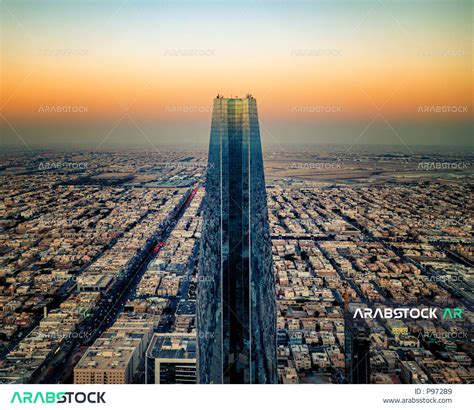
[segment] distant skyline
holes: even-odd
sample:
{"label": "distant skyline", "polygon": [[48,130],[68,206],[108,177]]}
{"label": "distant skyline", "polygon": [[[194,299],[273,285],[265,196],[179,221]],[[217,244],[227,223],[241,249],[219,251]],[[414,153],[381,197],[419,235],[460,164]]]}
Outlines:
{"label": "distant skyline", "polygon": [[95,149],[136,145],[155,147],[170,144],[206,144],[210,129],[212,99],[219,93],[227,97],[253,94],[258,102],[262,140],[263,144],[341,144],[442,145],[472,146],[472,6],[470,1],[390,1],[383,0],[337,1],[243,1],[237,2],[209,1],[108,1],[4,1],[0,4],[2,32],[1,145],[30,147],[62,145]]}

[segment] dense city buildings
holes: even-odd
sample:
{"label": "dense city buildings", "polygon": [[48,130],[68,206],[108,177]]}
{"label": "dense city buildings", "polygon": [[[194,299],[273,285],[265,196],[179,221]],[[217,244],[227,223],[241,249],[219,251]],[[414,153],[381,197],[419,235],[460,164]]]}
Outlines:
{"label": "dense city buildings", "polygon": [[[0,157],[0,383],[194,383],[198,376],[197,288],[210,279],[198,270],[203,228],[203,204],[206,168],[215,169],[203,150],[142,152],[132,150],[125,152],[70,152],[38,151],[35,155],[14,151]],[[357,310],[438,309],[437,317],[356,317],[363,328],[360,350],[369,350],[370,383],[474,383],[472,360],[474,246],[472,180],[474,158],[467,152],[415,149],[410,155],[387,147],[360,147],[351,151],[334,147],[295,149],[266,151],[265,170],[272,271],[275,283],[278,383],[351,383],[346,372],[347,340],[357,341],[357,332],[346,332],[345,295],[352,318]],[[212,337],[211,333],[201,333],[200,338]]]}
{"label": "dense city buildings", "polygon": [[337,410],[403,410],[423,410],[467,410],[474,382],[474,221],[473,0],[0,0],[0,410],[39,410],[42,404],[68,404],[86,410],[88,405],[115,410],[142,408],[226,410],[330,408]]}
{"label": "dense city buildings", "polygon": [[[380,161],[376,148],[366,154],[358,153],[296,153],[288,169],[294,175],[297,163],[311,164],[309,159],[314,156],[325,166],[308,181],[307,165],[300,168],[301,178],[276,178],[268,189],[270,218],[274,248],[274,263],[277,282],[279,375],[282,383],[301,382],[347,382],[345,352],[349,351],[345,330],[344,295],[348,296],[351,315],[356,309],[431,308],[459,307],[462,311],[462,318],[452,319],[394,318],[364,318],[371,334],[363,333],[364,351],[370,340],[370,383],[410,383],[413,379],[430,383],[472,382],[472,273],[472,198],[470,194],[472,186],[465,172],[456,172],[440,182],[438,174],[418,170],[418,157]],[[381,172],[348,183],[346,179],[357,167],[360,174],[365,167],[364,161],[371,170],[376,165]],[[413,377],[407,377],[407,362],[413,362],[418,370]],[[281,161],[275,160],[275,165],[269,164],[277,175],[281,173]],[[329,173],[336,182],[327,180]],[[434,161],[440,154],[431,154]]]}
{"label": "dense city buildings", "polygon": [[[182,152],[152,155],[146,152],[95,154],[42,152],[36,157],[15,156],[2,158],[2,226],[0,234],[1,259],[0,280],[1,361],[0,378],[1,382],[32,382],[44,380],[52,382],[72,376],[73,362],[86,344],[92,343],[112,325],[122,310],[141,311],[156,318],[166,306],[168,301],[150,293],[149,302],[133,299],[125,306],[148,263],[159,253],[164,238],[173,237],[171,231],[176,228],[176,236],[187,235],[187,228],[198,229],[197,219],[182,226],[186,218],[181,218],[186,211],[197,210],[190,201],[198,195],[193,190],[201,177],[204,166],[203,157],[194,156],[195,162],[190,164],[188,152]],[[187,244],[181,243],[182,251],[174,251],[173,259],[185,266],[187,254],[193,251],[192,238],[186,238]]]}
{"label": "dense city buildings", "polygon": [[251,95],[244,98],[225,98],[218,96],[214,101],[207,174],[199,273],[198,292],[198,336],[199,382],[204,383],[273,383],[277,382],[275,292],[264,174],[256,101]]}

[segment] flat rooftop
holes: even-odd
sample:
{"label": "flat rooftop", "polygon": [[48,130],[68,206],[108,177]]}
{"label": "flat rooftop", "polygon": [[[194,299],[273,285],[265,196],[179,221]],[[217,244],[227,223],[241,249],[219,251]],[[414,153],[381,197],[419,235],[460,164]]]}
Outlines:
{"label": "flat rooftop", "polygon": [[194,334],[178,333],[156,333],[153,337],[147,352],[147,357],[170,359],[196,359],[196,337]]}
{"label": "flat rooftop", "polygon": [[121,339],[117,338],[112,341],[104,339],[98,339],[93,346],[89,347],[76,366],[75,369],[124,369],[128,364],[135,350],[138,346],[140,342],[139,340],[133,340],[126,338]]}

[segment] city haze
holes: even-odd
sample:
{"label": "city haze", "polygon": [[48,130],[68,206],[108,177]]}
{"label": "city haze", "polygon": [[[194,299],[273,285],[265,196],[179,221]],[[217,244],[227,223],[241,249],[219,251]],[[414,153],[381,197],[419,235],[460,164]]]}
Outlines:
{"label": "city haze", "polygon": [[219,93],[229,97],[242,96],[251,91],[258,99],[263,143],[345,144],[472,145],[472,12],[470,1],[430,2],[333,1],[188,2],[106,1],[66,2],[54,1],[36,2],[2,1],[2,116],[0,120],[3,146],[66,146],[94,149],[136,145],[149,148],[171,144],[207,144],[213,97]]}

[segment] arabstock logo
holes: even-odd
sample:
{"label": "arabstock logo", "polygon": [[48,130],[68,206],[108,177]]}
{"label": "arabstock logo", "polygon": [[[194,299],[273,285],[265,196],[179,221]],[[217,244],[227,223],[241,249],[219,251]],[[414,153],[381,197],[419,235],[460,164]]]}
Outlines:
{"label": "arabstock logo", "polygon": [[[368,319],[366,318],[396,319],[435,319],[439,318],[438,312],[438,308],[378,308],[374,309],[370,308],[357,308],[353,315],[353,318],[361,318]],[[444,308],[442,315],[442,319],[462,319],[462,308]]]}
{"label": "arabstock logo", "polygon": [[106,403],[104,398],[105,392],[49,392],[15,392],[10,402],[12,404],[16,403],[23,404],[46,404],[83,403],[89,404]]}

